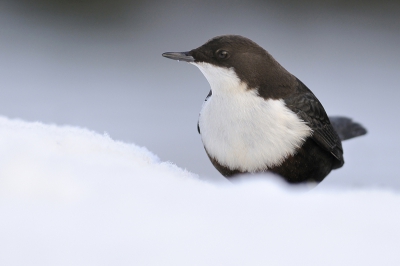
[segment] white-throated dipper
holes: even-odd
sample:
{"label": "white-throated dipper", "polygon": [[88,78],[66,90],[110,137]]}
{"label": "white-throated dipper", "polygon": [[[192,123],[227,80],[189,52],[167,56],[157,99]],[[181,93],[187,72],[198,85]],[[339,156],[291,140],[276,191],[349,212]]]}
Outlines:
{"label": "white-throated dipper", "polygon": [[226,35],[213,38],[200,47],[187,52],[165,52],[163,56],[171,59],[188,62],[198,67],[209,82],[211,89],[201,109],[198,124],[198,129],[205,149],[211,161],[218,171],[227,178],[238,174],[270,171],[281,176],[290,183],[313,182],[320,182],[334,169],[342,167],[344,163],[341,140],[352,138],[367,133],[362,126],[345,117],[328,117],[322,105],[313,93],[298,79],[281,66],[268,52],[251,40],[237,35]]}

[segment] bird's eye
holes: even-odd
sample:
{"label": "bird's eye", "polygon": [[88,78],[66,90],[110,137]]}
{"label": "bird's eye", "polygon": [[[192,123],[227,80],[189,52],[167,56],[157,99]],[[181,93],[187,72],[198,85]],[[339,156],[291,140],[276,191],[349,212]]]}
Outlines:
{"label": "bird's eye", "polygon": [[224,50],[221,50],[217,51],[217,57],[220,59],[226,59],[228,56],[228,52]]}

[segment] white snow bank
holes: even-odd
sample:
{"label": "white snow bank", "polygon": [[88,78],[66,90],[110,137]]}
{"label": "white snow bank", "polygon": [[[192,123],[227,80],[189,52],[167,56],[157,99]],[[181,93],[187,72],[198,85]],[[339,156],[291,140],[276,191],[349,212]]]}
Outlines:
{"label": "white snow bank", "polygon": [[112,140],[107,134],[101,135],[84,129],[73,127],[60,127],[53,125],[46,125],[39,123],[32,123],[10,120],[0,116],[0,191],[1,195],[35,198],[44,198],[52,200],[79,200],[83,197],[89,197],[91,191],[97,191],[96,184],[102,183],[104,178],[112,178],[108,182],[113,182],[117,179],[130,178],[147,180],[152,177],[151,182],[167,182],[158,179],[168,180],[173,179],[193,179],[194,175],[180,169],[170,163],[161,163],[157,157],[146,149],[132,144],[127,144]]}
{"label": "white snow bank", "polygon": [[200,180],[196,176],[168,163],[163,163],[146,149],[112,140],[107,136],[97,134],[84,129],[54,126],[10,120],[0,117],[0,265],[400,265],[400,198],[398,194],[382,190],[354,191],[310,191],[290,189],[280,183],[260,178],[225,186],[211,184]]}

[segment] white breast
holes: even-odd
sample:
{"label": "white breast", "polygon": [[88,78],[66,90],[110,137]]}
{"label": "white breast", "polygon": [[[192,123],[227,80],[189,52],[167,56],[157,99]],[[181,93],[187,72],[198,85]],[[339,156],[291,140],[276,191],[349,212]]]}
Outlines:
{"label": "white breast", "polygon": [[231,169],[237,169],[241,171],[254,172],[266,169],[281,164],[286,157],[294,154],[308,136],[312,135],[312,130],[289,109],[285,105],[284,100],[265,100],[257,95],[257,90],[247,88],[246,84],[241,83],[233,69],[217,67],[207,63],[193,63],[201,70],[211,85],[212,95],[203,105],[199,119],[202,141],[209,155],[217,159],[219,163]]}

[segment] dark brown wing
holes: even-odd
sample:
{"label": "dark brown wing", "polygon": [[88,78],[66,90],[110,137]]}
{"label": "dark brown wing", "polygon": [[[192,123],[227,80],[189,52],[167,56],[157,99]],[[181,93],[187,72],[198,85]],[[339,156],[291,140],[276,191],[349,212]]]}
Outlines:
{"label": "dark brown wing", "polygon": [[328,117],[322,105],[312,92],[298,79],[298,86],[297,91],[284,99],[287,106],[290,109],[295,113],[304,121],[310,126],[313,131],[312,139],[321,147],[332,154],[337,159],[337,163],[333,167],[338,168],[344,164],[343,151],[340,138],[332,126]]}

